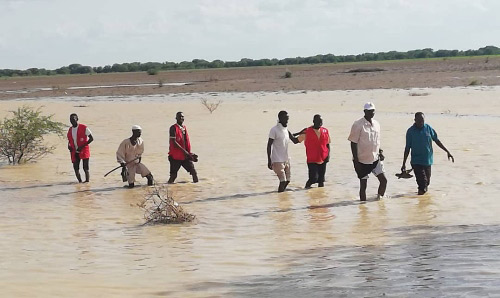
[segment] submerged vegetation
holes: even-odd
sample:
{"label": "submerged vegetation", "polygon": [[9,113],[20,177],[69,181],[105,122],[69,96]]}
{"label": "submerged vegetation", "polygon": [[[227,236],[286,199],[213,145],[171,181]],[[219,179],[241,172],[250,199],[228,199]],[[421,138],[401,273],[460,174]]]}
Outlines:
{"label": "submerged vegetation", "polygon": [[[500,55],[500,48],[493,46],[488,46],[473,50],[439,50],[435,51],[430,48],[420,49],[404,52],[394,51],[374,53],[367,53],[355,55],[339,55],[327,54],[305,57],[301,57],[278,59],[252,59],[244,58],[239,61],[230,61],[214,60],[210,62],[203,59],[195,59],[191,61],[173,62],[149,62],[145,63],[137,62],[117,64],[96,67],[86,66],[79,64],[72,64],[52,70],[48,70],[43,68],[31,68],[24,70],[4,69],[0,69],[0,77],[34,76],[49,75],[84,74],[100,73],[135,72],[144,71],[151,75],[156,75],[159,71],[172,70],[201,69],[227,68],[244,67],[265,66],[288,65],[332,63],[375,61],[414,59],[437,58],[477,56]],[[485,63],[489,62],[487,57]]]}
{"label": "submerged vegetation", "polygon": [[52,152],[56,146],[49,146],[44,143],[44,136],[48,134],[55,133],[62,137],[65,124],[51,120],[54,115],[46,116],[42,116],[41,108],[35,109],[28,106],[22,106],[15,111],[11,111],[14,117],[0,120],[0,159],[7,159],[10,164],[19,164],[38,159]]}
{"label": "submerged vegetation", "polygon": [[146,221],[145,224],[175,224],[194,221],[195,216],[183,210],[183,209],[173,198],[169,193],[167,187],[159,187],[155,185],[145,196],[144,200],[141,203],[137,204],[140,208],[144,210],[144,217]]}

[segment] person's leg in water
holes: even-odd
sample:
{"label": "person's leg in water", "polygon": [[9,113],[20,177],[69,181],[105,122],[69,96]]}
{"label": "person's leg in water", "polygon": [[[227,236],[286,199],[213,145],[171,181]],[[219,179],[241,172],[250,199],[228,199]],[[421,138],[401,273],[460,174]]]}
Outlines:
{"label": "person's leg in water", "polygon": [[130,188],[134,188],[135,186],[136,165],[135,163],[129,163],[131,164],[127,164],[128,176],[128,187]]}
{"label": "person's leg in water", "polygon": [[290,161],[286,162],[285,163],[284,167],[285,166],[284,170],[285,174],[285,179],[286,179],[283,190],[284,191],[290,182],[291,178],[291,166],[289,162]]}
{"label": "person's leg in water", "polygon": [[379,199],[383,197],[385,193],[387,185],[387,178],[386,178],[384,173],[382,173],[377,176],[377,177],[379,181],[378,193],[378,197]]}
{"label": "person's leg in water", "polygon": [[366,201],[366,195],[367,181],[368,177],[366,177],[359,179],[360,181],[360,187],[359,191],[360,201]]}
{"label": "person's leg in water", "polygon": [[89,159],[84,159],[82,160],[83,164],[83,168],[85,175],[85,183],[88,183],[90,178],[89,169]]}
{"label": "person's leg in water", "polygon": [[428,186],[430,185],[431,175],[431,166],[425,166],[424,170],[426,174],[427,180],[427,184],[425,188],[425,192],[429,191],[428,190]]}
{"label": "person's leg in water", "polygon": [[422,195],[426,193],[429,182],[427,174],[427,171],[425,170],[425,166],[422,165],[412,164],[412,166],[418,187],[418,195]]}
{"label": "person's leg in water", "polygon": [[325,177],[326,172],[326,168],[327,162],[325,162],[323,163],[318,165],[318,187],[324,187]]}
{"label": "person's leg in water", "polygon": [[170,177],[167,183],[172,185],[177,177],[177,174],[181,166],[182,162],[183,161],[176,160],[172,158],[169,155],[170,169]]}
{"label": "person's leg in water", "polygon": [[76,177],[79,183],[83,183],[82,182],[81,176],[79,170],[80,158],[78,153],[75,153],[75,161],[73,162],[73,166]]}
{"label": "person's leg in water", "polygon": [[318,168],[318,164],[314,163],[307,163],[308,169],[308,181],[306,182],[305,187],[307,189],[311,188],[312,184],[314,184],[318,182],[318,175],[319,177]]}
{"label": "person's leg in water", "polygon": [[288,184],[286,177],[285,168],[285,163],[281,163],[277,162],[272,164],[272,168],[276,174],[280,182],[278,188],[278,192],[283,192]]}
{"label": "person's leg in water", "polygon": [[193,182],[193,183],[197,183],[199,181],[195,167],[194,168],[194,163],[190,160],[186,160],[182,162],[182,167],[192,176]]}

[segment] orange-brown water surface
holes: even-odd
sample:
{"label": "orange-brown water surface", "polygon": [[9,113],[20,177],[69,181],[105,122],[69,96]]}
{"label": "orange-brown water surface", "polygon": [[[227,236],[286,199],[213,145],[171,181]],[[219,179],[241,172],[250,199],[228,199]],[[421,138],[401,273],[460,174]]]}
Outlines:
{"label": "orange-brown water surface", "polygon": [[[69,125],[69,114],[75,112],[92,131],[95,141],[91,145],[91,183],[76,184],[65,140],[52,136],[46,141],[57,146],[55,152],[37,162],[19,166],[0,165],[0,297],[138,297],[142,296],[229,297],[359,297],[364,296],[409,297],[479,297],[500,295],[500,216],[500,162],[497,154],[500,143],[500,87],[470,87],[464,88],[303,92],[208,93],[126,97],[74,97],[0,101],[0,118],[22,105],[43,106],[44,112]],[[168,178],[168,130],[178,110],[184,112],[193,147],[200,159],[196,165],[200,178],[200,183],[192,184],[189,175],[181,169],[177,183],[168,188],[183,208],[197,216],[197,222],[180,225],[143,225],[143,213],[138,206],[148,188],[145,179],[137,178],[142,185],[133,189],[124,188],[118,171],[105,178],[104,173],[116,166],[115,152],[121,140],[130,136],[132,124],[142,125],[145,150],[142,160],[152,171],[157,183],[164,184]],[[283,109],[290,113],[289,128],[293,133],[311,124],[313,115],[320,113],[332,137],[332,157],[327,169],[327,181],[324,188],[303,189],[307,176],[304,145],[290,145],[292,181],[287,192],[276,194],[278,182],[273,172],[267,169],[266,146],[269,130],[276,123],[277,113]],[[388,182],[387,198],[375,202],[377,182],[372,176],[368,183],[368,202],[360,204],[357,197],[358,181],[352,168],[350,148],[347,138],[351,123],[363,116],[362,105],[368,100],[376,102],[376,117],[381,124]],[[432,181],[428,195],[417,196],[415,179],[399,180],[393,175],[401,168],[406,129],[413,123],[413,112],[426,112],[426,121],[435,128],[441,140],[455,157],[455,164],[447,161],[445,153],[436,146]],[[211,115],[200,102],[203,97],[211,101],[224,100]]]}

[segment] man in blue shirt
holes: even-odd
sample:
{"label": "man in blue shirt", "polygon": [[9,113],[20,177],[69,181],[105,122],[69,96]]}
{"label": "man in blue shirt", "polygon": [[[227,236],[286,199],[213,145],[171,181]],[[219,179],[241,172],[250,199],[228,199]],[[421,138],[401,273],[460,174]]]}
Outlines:
{"label": "man in blue shirt", "polygon": [[422,195],[427,192],[427,188],[430,183],[431,173],[431,166],[433,163],[433,155],[432,140],[442,149],[447,153],[448,159],[454,162],[454,158],[438,138],[436,131],[429,125],[425,124],[424,113],[420,112],[417,112],[414,119],[415,123],[407,130],[406,137],[406,144],[402,168],[401,169],[403,173],[406,169],[406,161],[411,149],[411,165],[414,171],[418,187],[418,195]]}

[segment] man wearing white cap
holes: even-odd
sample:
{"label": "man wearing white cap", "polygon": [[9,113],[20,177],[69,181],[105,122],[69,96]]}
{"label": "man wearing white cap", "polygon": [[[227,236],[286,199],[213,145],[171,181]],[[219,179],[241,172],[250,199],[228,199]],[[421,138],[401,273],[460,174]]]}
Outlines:
{"label": "man wearing white cap", "polygon": [[151,173],[145,165],[141,163],[141,158],[144,151],[144,143],[141,137],[142,128],[138,125],[134,125],[132,128],[132,136],[122,141],[116,153],[117,161],[121,164],[122,168],[122,176],[127,178],[128,183],[130,188],[134,187],[135,178],[135,174],[141,174],[142,177],[146,177],[148,181],[148,185],[153,185],[153,177]]}
{"label": "man wearing white cap", "polygon": [[366,201],[366,191],[368,175],[372,173],[377,177],[380,183],[379,185],[377,198],[379,199],[384,196],[387,184],[387,180],[384,173],[383,161],[384,157],[380,148],[380,124],[373,118],[375,114],[375,105],[371,102],[367,102],[364,106],[364,117],[354,122],[348,139],[351,143],[351,149],[353,157],[354,168],[360,181],[360,188],[359,193],[361,201]]}

